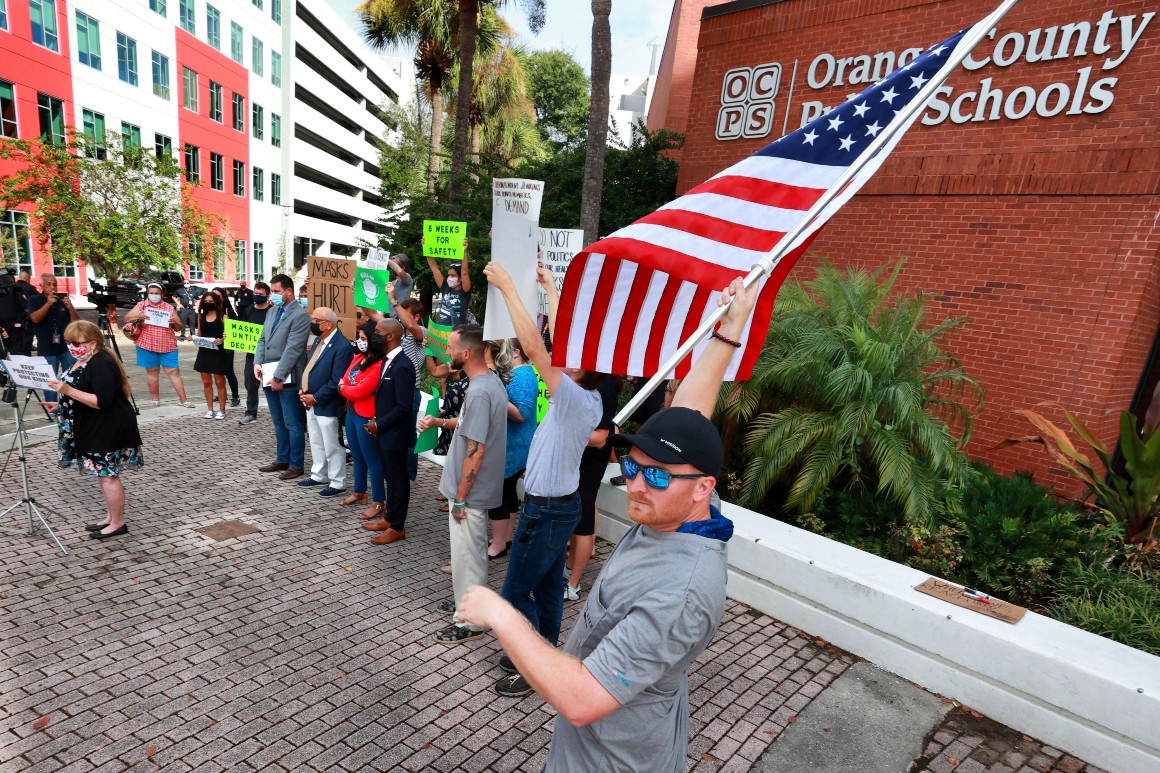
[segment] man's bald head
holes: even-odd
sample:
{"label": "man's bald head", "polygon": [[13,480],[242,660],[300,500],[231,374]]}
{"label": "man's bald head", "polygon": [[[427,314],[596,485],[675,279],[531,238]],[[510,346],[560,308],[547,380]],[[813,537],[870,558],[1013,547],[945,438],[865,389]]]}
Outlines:
{"label": "man's bald head", "polygon": [[389,352],[400,345],[404,329],[401,323],[395,318],[386,317],[382,319],[376,324],[375,331],[378,335],[382,337],[384,343],[383,352]]}

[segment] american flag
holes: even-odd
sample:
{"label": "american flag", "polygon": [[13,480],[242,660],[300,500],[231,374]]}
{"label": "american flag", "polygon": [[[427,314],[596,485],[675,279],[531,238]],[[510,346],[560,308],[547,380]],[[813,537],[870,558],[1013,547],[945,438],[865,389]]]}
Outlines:
{"label": "american flag", "polygon": [[[562,291],[553,350],[555,365],[626,375],[652,376],[716,307],[719,293],[733,279],[747,275],[862,155],[880,132],[893,136],[834,199],[762,281],[757,306],[726,375],[727,380],[747,380],[761,349],[778,288],[827,220],[872,176],[922,111],[908,118],[899,114],[948,61],[957,62],[969,52],[964,39],[973,28],[968,28],[929,50],[833,110],[753,154],[651,214],[591,245],[572,259]],[[676,369],[675,377],[683,378],[709,338],[704,339]]]}

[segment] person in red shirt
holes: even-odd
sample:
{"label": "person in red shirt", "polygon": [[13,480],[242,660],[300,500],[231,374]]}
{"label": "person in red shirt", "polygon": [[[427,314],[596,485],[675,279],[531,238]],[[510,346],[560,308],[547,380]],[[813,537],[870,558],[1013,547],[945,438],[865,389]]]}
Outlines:
{"label": "person in red shirt", "polygon": [[[179,367],[176,334],[183,326],[173,306],[163,300],[163,286],[157,282],[150,282],[147,288],[147,297],[125,315],[124,322],[141,322],[141,332],[136,341],[137,365],[146,369],[150,404],[155,407],[160,406],[159,383],[160,370],[164,369],[183,407],[190,408],[197,407],[187,398]],[[156,323],[168,319],[168,325]],[[151,315],[147,310],[156,310]]]}
{"label": "person in red shirt", "polygon": [[340,393],[349,401],[345,421],[345,433],[353,464],[353,477],[352,493],[343,499],[340,504],[346,506],[366,503],[367,478],[369,474],[372,500],[370,504],[360,515],[360,519],[370,521],[385,514],[385,492],[384,477],[376,439],[364,429],[367,421],[375,417],[375,399],[385,353],[382,340],[375,333],[376,321],[368,321],[360,327],[355,341],[356,353],[339,386]]}

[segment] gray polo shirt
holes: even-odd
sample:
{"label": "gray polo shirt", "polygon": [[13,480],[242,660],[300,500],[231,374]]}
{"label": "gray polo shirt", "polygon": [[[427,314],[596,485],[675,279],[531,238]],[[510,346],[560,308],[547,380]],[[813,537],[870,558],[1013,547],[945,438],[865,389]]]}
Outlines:
{"label": "gray polo shirt", "polygon": [[506,437],[508,396],[502,381],[492,371],[471,379],[448,451],[440,482],[440,492],[450,500],[455,501],[469,440],[484,444],[483,458],[477,478],[469,490],[466,500],[467,506],[474,509],[490,509],[501,505],[506,451]]}
{"label": "gray polo shirt", "polygon": [[528,494],[547,497],[565,496],[576,492],[579,486],[580,463],[583,452],[602,415],[602,399],[597,391],[583,389],[565,374],[549,400],[549,409],[543,422],[538,425],[531,443],[525,477],[525,489]]}

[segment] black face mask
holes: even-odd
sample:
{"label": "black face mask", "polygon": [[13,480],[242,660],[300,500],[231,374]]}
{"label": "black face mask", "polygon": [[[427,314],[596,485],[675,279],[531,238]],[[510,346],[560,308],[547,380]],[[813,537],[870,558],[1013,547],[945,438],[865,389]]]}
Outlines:
{"label": "black face mask", "polygon": [[321,323],[315,322],[310,322],[310,330],[313,335],[318,336],[322,335]]}
{"label": "black face mask", "polygon": [[376,352],[380,352],[384,351],[386,343],[386,338],[377,332],[372,332],[368,337],[369,346],[372,351]]}
{"label": "black face mask", "polygon": [[253,300],[256,305],[261,305],[267,303],[267,296],[261,295],[254,295]]}

